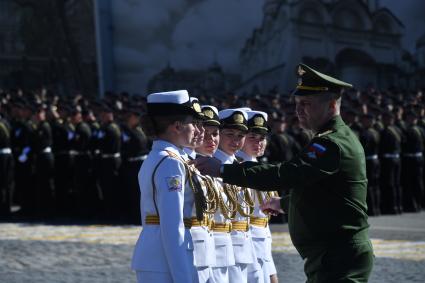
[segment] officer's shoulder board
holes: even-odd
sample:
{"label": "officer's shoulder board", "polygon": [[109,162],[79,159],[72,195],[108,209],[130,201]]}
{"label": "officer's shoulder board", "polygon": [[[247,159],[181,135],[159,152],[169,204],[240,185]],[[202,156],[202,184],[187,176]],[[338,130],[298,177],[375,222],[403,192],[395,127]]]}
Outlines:
{"label": "officer's shoulder board", "polygon": [[319,138],[335,132],[335,130],[327,130],[327,131],[317,134],[317,138],[318,136]]}

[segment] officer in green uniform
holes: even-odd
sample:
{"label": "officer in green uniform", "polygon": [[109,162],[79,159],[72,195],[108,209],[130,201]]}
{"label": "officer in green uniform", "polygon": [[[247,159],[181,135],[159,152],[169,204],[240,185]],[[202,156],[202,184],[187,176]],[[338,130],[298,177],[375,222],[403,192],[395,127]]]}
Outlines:
{"label": "officer in green uniform", "polygon": [[[301,63],[298,67],[299,80],[295,91],[296,111],[301,126],[314,132],[315,136],[304,150],[288,162],[271,165],[246,162],[241,164],[217,166],[217,162],[213,160],[199,160],[196,164],[200,170],[211,175],[221,175],[226,183],[263,190],[283,190],[284,194],[289,195],[289,230],[293,244],[305,261],[304,267],[308,283],[325,282],[367,282],[373,266],[373,249],[368,236],[367,207],[366,203],[367,183],[364,151],[356,136],[340,117],[341,95],[344,89],[353,87],[348,84],[318,72]],[[262,209],[279,211],[284,202],[274,197]]]}

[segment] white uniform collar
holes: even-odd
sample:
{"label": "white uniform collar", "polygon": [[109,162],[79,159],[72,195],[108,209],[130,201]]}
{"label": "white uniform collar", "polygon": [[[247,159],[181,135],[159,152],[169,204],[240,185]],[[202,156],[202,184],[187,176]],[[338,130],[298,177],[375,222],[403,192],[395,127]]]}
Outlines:
{"label": "white uniform collar", "polygon": [[174,153],[180,156],[184,156],[185,152],[180,148],[173,144],[167,141],[163,140],[155,140],[154,142],[153,140],[152,148],[153,150],[164,151],[166,150]]}
{"label": "white uniform collar", "polygon": [[214,154],[214,157],[220,160],[222,164],[232,164],[236,158],[235,159],[235,155],[228,155],[228,154],[224,152],[219,149],[218,148]]}
{"label": "white uniform collar", "polygon": [[254,157],[249,155],[243,151],[241,150],[239,150],[236,154],[237,157],[242,159],[244,161],[242,162],[248,161],[257,162],[257,159]]}
{"label": "white uniform collar", "polygon": [[192,159],[196,159],[196,155],[197,155],[195,150],[194,149],[185,147],[184,149],[183,147],[183,151]]}

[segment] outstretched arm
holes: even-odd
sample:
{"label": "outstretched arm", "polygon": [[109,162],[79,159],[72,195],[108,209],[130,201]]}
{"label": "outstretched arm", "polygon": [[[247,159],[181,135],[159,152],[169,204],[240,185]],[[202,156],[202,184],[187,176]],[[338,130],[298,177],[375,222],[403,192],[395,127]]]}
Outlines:
{"label": "outstretched arm", "polygon": [[259,190],[270,191],[288,189],[295,189],[308,187],[322,179],[338,172],[340,163],[340,149],[335,143],[329,140],[321,138],[315,138],[303,152],[288,162],[280,163],[276,165],[264,164],[260,164],[253,162],[245,162],[241,164],[223,165],[221,175],[225,183],[234,184],[244,187],[248,187]]}

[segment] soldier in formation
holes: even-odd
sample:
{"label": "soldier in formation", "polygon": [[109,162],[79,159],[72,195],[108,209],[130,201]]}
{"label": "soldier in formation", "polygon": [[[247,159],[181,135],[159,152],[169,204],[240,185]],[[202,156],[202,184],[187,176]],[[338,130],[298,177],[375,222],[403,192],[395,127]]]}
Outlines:
{"label": "soldier in formation", "polygon": [[[81,96],[59,97],[48,91],[25,92],[20,90],[0,91],[0,155],[2,175],[1,182],[1,204],[0,214],[5,217],[21,216],[28,217],[77,217],[87,219],[102,219],[140,223],[137,178],[133,178],[150,149],[151,143],[141,128],[141,115],[146,112],[146,99],[141,96],[116,95],[110,94],[102,100],[87,99]],[[400,101],[399,90],[380,91],[371,88],[363,91],[348,91],[342,103],[343,117],[359,138],[365,150],[368,182],[368,214],[373,215],[419,211],[424,208],[425,202],[423,165],[425,121],[423,102],[425,98],[421,91],[413,92],[404,91],[404,99]],[[255,106],[256,110],[269,113],[270,133],[266,136],[268,145],[264,156],[259,160],[274,163],[290,160],[307,146],[312,137],[311,132],[302,128],[295,114],[293,96],[282,95],[273,89],[270,93],[238,96],[227,94],[211,97],[199,96],[199,101],[221,109],[236,108],[242,106]],[[200,154],[191,148],[188,157],[193,158]]]}

